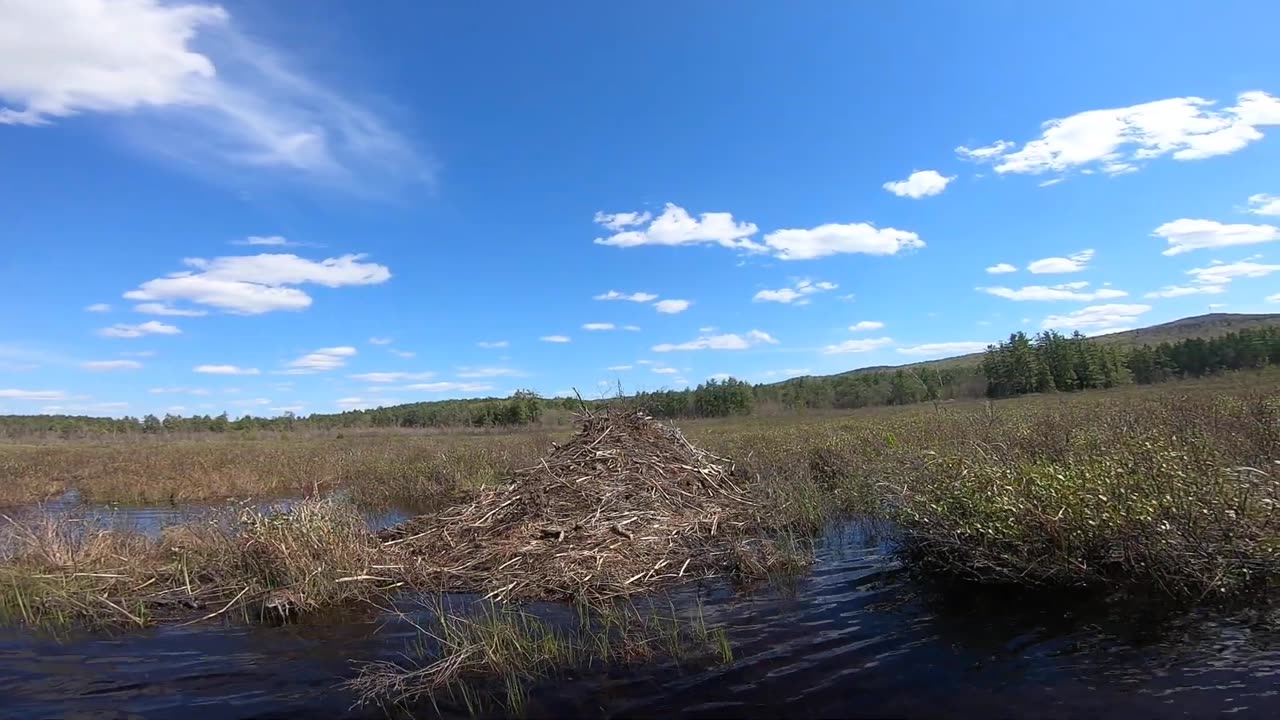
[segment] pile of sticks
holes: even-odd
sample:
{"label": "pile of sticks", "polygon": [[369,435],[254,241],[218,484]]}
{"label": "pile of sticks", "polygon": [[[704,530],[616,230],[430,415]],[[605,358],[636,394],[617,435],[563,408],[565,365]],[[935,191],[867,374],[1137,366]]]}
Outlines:
{"label": "pile of sticks", "polygon": [[579,415],[579,429],[570,442],[556,446],[539,464],[517,471],[507,484],[479,489],[449,508],[408,521],[382,535],[383,546],[403,568],[411,585],[478,593],[492,599],[570,599],[594,602],[651,590],[661,585],[727,574],[740,563],[743,548],[757,526],[757,504],[735,480],[732,462],[693,446],[678,430],[635,410],[607,410]]}

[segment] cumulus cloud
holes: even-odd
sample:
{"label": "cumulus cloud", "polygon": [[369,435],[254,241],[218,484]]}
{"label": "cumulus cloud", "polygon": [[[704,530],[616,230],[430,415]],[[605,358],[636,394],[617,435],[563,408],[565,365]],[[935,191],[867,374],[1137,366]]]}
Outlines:
{"label": "cumulus cloud", "polygon": [[1095,256],[1095,250],[1087,249],[1066,257],[1050,257],[1034,261],[1028,265],[1027,270],[1034,274],[1057,274],[1077,272],[1087,269],[1088,263]]}
{"label": "cumulus cloud", "polygon": [[1233,263],[1212,263],[1205,267],[1195,268],[1186,272],[1195,282],[1204,285],[1225,285],[1239,278],[1259,278],[1280,271],[1280,264],[1264,264],[1246,260]]}
{"label": "cumulus cloud", "polygon": [[765,235],[765,244],[774,251],[775,257],[784,260],[806,260],[842,254],[892,255],[904,250],[922,248],[925,244],[916,233],[889,228],[880,229],[868,223],[850,223],[846,224],[825,224],[809,229],[781,229]]}
{"label": "cumulus cloud", "polygon": [[505,367],[463,367],[458,369],[457,377],[462,378],[481,378],[504,377],[519,377],[525,374],[521,371],[513,368]]}
{"label": "cumulus cloud", "polygon": [[564,335],[547,335],[539,338],[540,341],[551,343],[567,343],[571,342],[571,338]]}
{"label": "cumulus cloud", "polygon": [[97,361],[89,361],[81,363],[81,367],[86,370],[95,371],[133,370],[142,368],[143,364],[137,361],[131,360],[99,360]]}
{"label": "cumulus cloud", "polygon": [[1213,220],[1184,218],[1163,224],[1153,231],[1152,236],[1166,239],[1170,246],[1162,253],[1167,256],[1173,256],[1199,249],[1218,248],[1258,244],[1280,239],[1280,228],[1270,225],[1240,224],[1224,224]]}
{"label": "cumulus cloud", "polygon": [[623,293],[615,290],[610,290],[605,293],[593,296],[593,299],[604,301],[627,301],[639,303],[644,303],[651,302],[659,297],[655,294],[644,292]]}
{"label": "cumulus cloud", "polygon": [[505,340],[499,341],[485,341],[477,342],[478,347],[486,349],[500,349],[509,347],[509,342]]}
{"label": "cumulus cloud", "polygon": [[1016,272],[1017,268],[1013,265],[1008,263],[999,263],[995,265],[987,267],[985,271],[989,274],[1003,274]]}
{"label": "cumulus cloud", "polygon": [[885,327],[885,323],[878,321],[860,321],[849,327],[850,331],[858,332],[865,331],[878,330]]}
{"label": "cumulus cloud", "polygon": [[67,399],[67,395],[64,391],[41,390],[31,390],[11,389],[0,389],[0,400],[39,401],[45,402],[52,401],[58,401]]}
{"label": "cumulus cloud", "polygon": [[653,304],[655,308],[659,313],[670,314],[677,314],[685,311],[691,306],[692,302],[684,299],[665,299]]}
{"label": "cumulus cloud", "polygon": [[731,213],[703,213],[697,220],[681,207],[668,203],[663,213],[650,221],[647,227],[620,231],[610,236],[594,239],[597,244],[619,247],[633,247],[645,245],[674,246],[712,244],[753,253],[769,253],[782,260],[812,259],[838,254],[892,255],[902,250],[923,247],[923,243],[915,233],[889,228],[880,229],[868,223],[826,224],[807,229],[780,229],[765,235],[762,243],[751,239],[760,229],[753,223],[735,221]]}
{"label": "cumulus cloud", "polygon": [[805,279],[797,282],[793,287],[774,290],[768,289],[757,292],[752,300],[756,302],[775,302],[785,304],[807,305],[812,295],[837,289],[838,285],[831,282],[815,282]]}
{"label": "cumulus cloud", "polygon": [[244,239],[234,241],[231,243],[235,245],[254,246],[285,247],[299,245],[300,243],[292,242],[281,236],[250,236]]}
{"label": "cumulus cloud", "polygon": [[1117,298],[1127,296],[1127,292],[1106,287],[1091,291],[1085,290],[1089,283],[1081,281],[1050,286],[1028,286],[1017,289],[999,286],[989,287],[977,287],[976,290],[998,297],[1016,301],[1092,301]]}
{"label": "cumulus cloud", "polygon": [[991,343],[971,341],[928,343],[914,346],[897,348],[896,352],[906,355],[922,357],[934,357],[954,355],[961,355],[984,351]]}
{"label": "cumulus cloud", "polygon": [[891,337],[867,338],[866,339],[848,340],[835,344],[826,346],[820,351],[824,354],[845,354],[869,352],[889,346],[894,342]]}
{"label": "cumulus cloud", "polygon": [[348,375],[349,378],[365,382],[380,383],[384,383],[401,382],[407,380],[416,380],[429,379],[436,374],[432,372],[427,371],[423,372],[372,372]]}
{"label": "cumulus cloud", "polygon": [[598,323],[586,323],[582,325],[582,329],[588,331],[610,331],[616,329],[616,326],[612,323],[596,322]]}
{"label": "cumulus cloud", "polygon": [[951,176],[944,176],[934,170],[914,171],[906,180],[898,181],[892,181],[884,183],[883,188],[897,196],[915,199],[941,194],[955,177]]}
{"label": "cumulus cloud", "polygon": [[195,269],[174,273],[142,283],[137,289],[124,293],[125,299],[155,302],[185,301],[239,314],[257,314],[286,310],[301,310],[311,306],[312,298],[296,286],[312,284],[331,288],[379,284],[391,278],[390,270],[381,264],[363,262],[364,255],[354,254],[314,261],[291,254],[260,254],[251,256],[218,257],[213,259],[187,258],[183,264]]}
{"label": "cumulus cloud", "polygon": [[285,374],[312,374],[334,370],[345,366],[347,359],[356,355],[357,351],[354,347],[344,346],[323,348],[307,354],[289,363],[284,371]]}
{"label": "cumulus cloud", "polygon": [[103,313],[111,311],[111,305],[104,303],[95,303],[85,307],[86,312]]}
{"label": "cumulus cloud", "polygon": [[1248,197],[1249,207],[1249,212],[1259,215],[1270,216],[1280,216],[1280,196],[1276,196],[1264,194],[1256,194]]}
{"label": "cumulus cloud", "polygon": [[203,374],[233,376],[251,376],[260,374],[260,370],[256,368],[224,364],[205,364],[193,367],[193,372]]}
{"label": "cumulus cloud", "polygon": [[109,327],[100,329],[97,334],[105,337],[122,338],[135,338],[147,335],[171,335],[180,334],[181,330],[175,326],[157,321],[148,321],[140,324],[132,325],[120,323]]}
{"label": "cumulus cloud", "polygon": [[410,144],[366,107],[298,73],[285,57],[243,35],[223,6],[200,2],[43,0],[5,3],[5,39],[0,44],[0,124],[39,126],[80,114],[108,114],[124,118],[118,125],[132,144],[195,167],[238,168],[260,172],[269,169],[335,185],[364,188],[376,182],[419,183],[430,178],[430,167]]}
{"label": "cumulus cloud", "polygon": [[1235,105],[1215,110],[1216,102],[1197,97],[1179,97],[1117,108],[1087,111],[1044,123],[1042,135],[1017,149],[1016,143],[1002,140],[986,147],[972,148],[961,146],[955,150],[964,159],[993,165],[997,173],[1031,174],[1062,173],[1077,170],[1115,175],[1134,171],[1146,161],[1166,155],[1180,161],[1201,159],[1233,153],[1262,138],[1261,128],[1280,124],[1280,100],[1264,92],[1253,91],[1239,94]]}
{"label": "cumulus cloud", "polygon": [[141,303],[134,306],[134,310],[139,313],[165,316],[188,317],[199,317],[207,315],[207,311],[196,309],[191,309],[177,308],[161,303]]}
{"label": "cumulus cloud", "polygon": [[778,344],[777,340],[765,332],[754,329],[743,335],[733,334],[707,335],[701,336],[693,340],[677,344],[660,344],[651,348],[655,352],[664,352],[688,350],[742,350],[764,344]]}
{"label": "cumulus cloud", "polygon": [[1152,299],[1159,298],[1173,298],[1198,294],[1219,294],[1225,292],[1225,287],[1220,285],[1182,286],[1176,285],[1167,285],[1156,291],[1149,292],[1144,295],[1144,298]]}
{"label": "cumulus cloud", "polygon": [[[595,244],[618,247],[633,247],[647,245],[673,246],[707,244],[716,244],[724,247],[759,251],[763,248],[749,239],[759,228],[753,223],[735,221],[731,213],[719,212],[703,213],[696,219],[683,208],[668,202],[662,214],[650,221],[649,214],[623,213],[607,214],[598,212],[594,221],[616,232],[612,236],[596,238]],[[629,220],[621,226],[616,222],[619,217]],[[644,225],[648,227],[626,230],[621,228]]]}
{"label": "cumulus cloud", "polygon": [[405,390],[436,393],[451,392],[463,392],[467,393],[491,391],[494,386],[487,383],[465,383],[442,381],[441,382],[414,384],[403,386]]}
{"label": "cumulus cloud", "polygon": [[1075,330],[1098,330],[1127,327],[1132,326],[1139,316],[1151,310],[1151,306],[1143,304],[1104,304],[1084,308],[1064,315],[1050,315],[1042,321],[1042,329]]}

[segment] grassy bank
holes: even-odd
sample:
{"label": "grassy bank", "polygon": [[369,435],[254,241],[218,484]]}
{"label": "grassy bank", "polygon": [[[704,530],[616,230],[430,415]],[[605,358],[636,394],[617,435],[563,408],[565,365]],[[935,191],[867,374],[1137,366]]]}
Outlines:
{"label": "grassy bank", "polygon": [[[802,566],[807,540],[833,520],[857,514],[893,521],[904,557],[920,571],[978,581],[1052,587],[1084,587],[1192,601],[1266,594],[1280,575],[1280,390],[1270,374],[1142,389],[883,410],[841,417],[760,418],[688,424],[688,438],[734,461],[776,534],[767,546],[772,558],[744,550],[737,565],[746,577]],[[275,591],[300,589],[305,604],[324,605],[364,597],[378,587],[417,581],[384,565],[395,565],[358,526],[359,514],[349,505],[316,499],[289,515],[248,514],[172,529],[158,540],[55,522],[9,526],[0,553],[4,613],[23,622],[102,614],[140,624],[189,603],[211,611],[228,602],[256,613]],[[5,446],[5,485],[10,501],[32,488],[75,487],[91,499],[143,502],[238,496],[313,495],[344,488],[359,503],[377,506],[405,501],[437,506],[469,488],[492,485],[518,468],[536,465],[552,438],[523,433],[472,438],[388,435],[160,444]]]}

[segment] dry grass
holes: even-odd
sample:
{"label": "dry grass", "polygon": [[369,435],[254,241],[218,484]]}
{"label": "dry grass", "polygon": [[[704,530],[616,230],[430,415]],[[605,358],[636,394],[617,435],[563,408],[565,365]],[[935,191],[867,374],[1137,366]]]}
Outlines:
{"label": "dry grass", "polygon": [[362,516],[351,505],[325,498],[301,503],[287,513],[263,513],[249,509],[236,515],[169,528],[159,539],[127,531],[100,528],[54,516],[23,523],[5,517],[0,540],[0,613],[7,621],[36,626],[75,624],[145,626],[155,623],[219,617],[278,618],[297,611],[369,598],[385,590],[390,583],[376,575],[376,544],[365,529]]}

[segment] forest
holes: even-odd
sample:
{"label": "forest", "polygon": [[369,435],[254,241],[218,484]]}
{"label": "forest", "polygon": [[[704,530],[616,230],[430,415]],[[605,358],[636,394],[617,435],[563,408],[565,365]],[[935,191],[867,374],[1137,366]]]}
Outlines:
{"label": "forest", "polygon": [[1280,365],[1280,328],[1276,327],[1249,328],[1208,339],[1195,337],[1126,349],[1075,333],[1069,337],[1051,330],[1032,335],[1019,331],[987,349],[980,362],[971,365],[923,364],[888,369],[858,370],[838,375],[801,377],[777,383],[753,385],[737,379],[709,380],[692,389],[643,392],[609,399],[545,398],[524,389],[507,398],[465,399],[425,402],[302,417],[291,414],[271,418],[219,415],[103,418],[59,415],[0,415],[0,438],[53,434],[74,437],[99,435],[355,429],[365,428],[511,428],[545,423],[549,416],[562,419],[575,410],[605,402],[625,401],[663,418],[707,418],[814,410],[848,410],[866,407],[984,397],[1001,398],[1031,393],[1072,392],[1131,384],[1149,384]]}

